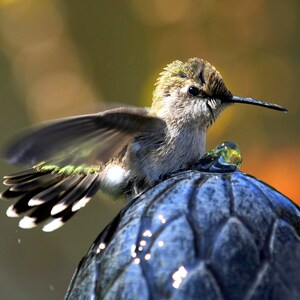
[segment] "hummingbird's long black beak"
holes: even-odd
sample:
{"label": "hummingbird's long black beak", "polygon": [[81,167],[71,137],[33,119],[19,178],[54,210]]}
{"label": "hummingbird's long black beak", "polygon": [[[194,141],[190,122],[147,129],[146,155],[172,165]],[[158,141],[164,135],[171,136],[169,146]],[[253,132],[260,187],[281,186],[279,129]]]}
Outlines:
{"label": "hummingbird's long black beak", "polygon": [[227,98],[222,98],[219,100],[229,103],[238,103],[254,105],[266,107],[267,108],[281,111],[285,112],[289,111],[287,109],[279,105],[271,103],[266,102],[252,98],[245,98],[237,96],[232,96]]}

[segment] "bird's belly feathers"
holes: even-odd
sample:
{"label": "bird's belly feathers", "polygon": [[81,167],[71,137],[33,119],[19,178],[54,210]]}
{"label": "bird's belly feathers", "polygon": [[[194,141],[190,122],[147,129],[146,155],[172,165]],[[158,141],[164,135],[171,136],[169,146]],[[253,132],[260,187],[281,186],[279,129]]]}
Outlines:
{"label": "bird's belly feathers", "polygon": [[123,167],[122,165],[118,164],[108,164],[102,172],[101,175],[101,184],[100,188],[104,191],[107,192],[112,195],[118,195],[122,193],[127,186],[128,185],[129,177],[130,172],[124,168]]}
{"label": "bird's belly feathers", "polygon": [[190,164],[199,160],[205,151],[205,142],[204,145],[198,135],[193,138],[185,138],[184,136],[180,139],[165,142],[156,147],[145,145],[141,142],[134,142],[129,149],[129,156],[128,165],[131,174],[130,177],[143,181],[150,186],[160,180],[162,176],[167,175],[181,169],[185,168]]}
{"label": "bird's belly feathers", "polygon": [[175,172],[181,169],[187,168],[189,165],[198,161],[205,151],[205,135],[200,134],[198,129],[194,131],[189,128],[188,132],[184,131],[178,132],[176,136],[157,135],[137,138],[131,143],[128,146],[125,153],[114,163],[110,163],[106,166],[101,175],[101,188],[112,194],[118,194],[123,193],[126,188],[127,191],[130,183],[133,194],[144,189],[152,186],[160,180],[164,176]]}

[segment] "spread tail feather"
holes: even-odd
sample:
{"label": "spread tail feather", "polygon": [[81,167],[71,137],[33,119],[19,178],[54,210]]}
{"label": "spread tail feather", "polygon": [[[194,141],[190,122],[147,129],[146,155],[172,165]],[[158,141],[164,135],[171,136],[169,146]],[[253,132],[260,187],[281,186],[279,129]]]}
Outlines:
{"label": "spread tail feather", "polygon": [[8,199],[17,199],[17,201],[8,208],[6,214],[10,217],[18,217],[23,216],[19,223],[19,227],[27,229],[32,228],[43,222],[47,222],[42,229],[47,232],[54,231],[60,227],[75,214],[78,210],[86,205],[91,198],[98,190],[101,182],[99,169],[88,168],[88,172],[82,168],[65,167],[63,171],[55,166],[41,165],[15,174],[9,175],[4,177],[4,184],[9,187],[1,193],[1,198]]}

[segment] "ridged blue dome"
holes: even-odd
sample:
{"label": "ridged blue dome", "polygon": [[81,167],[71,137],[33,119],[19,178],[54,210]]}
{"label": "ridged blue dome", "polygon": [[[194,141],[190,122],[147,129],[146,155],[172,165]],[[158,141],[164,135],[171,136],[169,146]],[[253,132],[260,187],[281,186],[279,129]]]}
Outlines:
{"label": "ridged blue dome", "polygon": [[180,173],[162,182],[130,202],[99,236],[79,265],[70,285],[66,299],[103,299],[107,300],[126,299],[174,299],[178,300],[201,299],[209,300],[226,299],[230,300],[241,299],[251,300],[258,299],[300,299],[300,210],[290,200],[266,184],[248,175],[238,172],[222,174],[204,173],[196,171],[189,171]]}

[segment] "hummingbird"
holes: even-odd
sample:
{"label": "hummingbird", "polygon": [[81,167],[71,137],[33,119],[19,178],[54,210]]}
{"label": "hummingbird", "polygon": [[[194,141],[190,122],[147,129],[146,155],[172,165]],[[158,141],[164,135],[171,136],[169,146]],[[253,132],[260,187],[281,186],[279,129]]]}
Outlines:
{"label": "hummingbird", "polygon": [[179,170],[186,169],[205,157],[205,162],[210,162],[205,155],[206,139],[207,130],[225,108],[235,103],[250,104],[286,112],[285,107],[251,98],[233,96],[226,86],[220,73],[207,61],[197,58],[192,58],[184,62],[177,60],[167,65],[158,77],[153,95],[151,108],[127,107],[116,108],[97,113],[60,119],[31,128],[24,132],[6,148],[5,157],[9,163],[27,165],[28,169],[4,177],[4,185],[9,187],[1,193],[1,198],[12,199],[17,198],[17,201],[8,208],[6,214],[10,217],[22,217],[19,223],[19,227],[27,229],[43,223],[43,231],[50,232],[59,228],[79,210],[100,190],[116,197],[123,195],[133,196],[154,185],[165,176]]}

